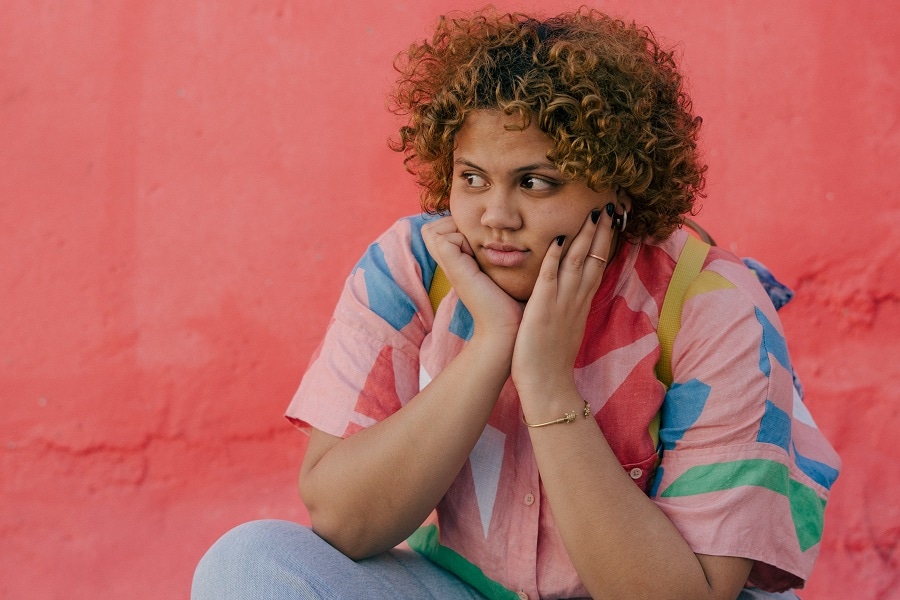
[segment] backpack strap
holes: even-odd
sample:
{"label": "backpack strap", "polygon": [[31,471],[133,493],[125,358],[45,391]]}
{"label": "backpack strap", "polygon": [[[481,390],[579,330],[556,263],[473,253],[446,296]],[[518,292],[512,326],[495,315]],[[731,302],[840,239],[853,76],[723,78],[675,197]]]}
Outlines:
{"label": "backpack strap", "polygon": [[430,302],[434,313],[436,314],[438,307],[443,299],[451,289],[451,285],[449,280],[439,265],[437,265],[434,274],[429,291]]}
{"label": "backpack strap", "polygon": [[661,307],[657,333],[660,341],[661,351],[660,359],[656,366],[657,377],[667,388],[671,386],[673,378],[671,364],[673,344],[681,325],[681,318],[685,295],[689,286],[699,274],[710,248],[709,245],[692,236],[688,236],[685,244],[680,254]]}
{"label": "backpack strap", "polygon": [[[671,361],[674,341],[681,325],[682,310],[687,289],[699,274],[710,248],[709,244],[693,236],[689,235],[680,254],[661,307],[657,332],[660,343],[660,357],[656,367],[656,377],[668,390],[673,381]],[[659,448],[659,432],[661,421],[661,409],[652,419],[649,426],[649,432],[654,444]]]}

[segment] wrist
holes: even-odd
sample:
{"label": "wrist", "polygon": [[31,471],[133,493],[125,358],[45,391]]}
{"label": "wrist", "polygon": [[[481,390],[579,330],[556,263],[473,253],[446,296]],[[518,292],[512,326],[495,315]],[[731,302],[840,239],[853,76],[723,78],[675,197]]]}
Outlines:
{"label": "wrist", "polygon": [[525,391],[517,389],[522,407],[523,417],[527,424],[551,422],[563,418],[569,414],[575,413],[580,421],[586,402],[573,386],[570,387],[543,388],[542,392],[533,389]]}
{"label": "wrist", "polygon": [[491,328],[485,327],[480,327],[476,324],[472,336],[468,342],[467,347],[473,346],[478,347],[480,351],[487,352],[486,357],[497,355],[501,355],[506,357],[511,361],[517,334],[517,327],[495,327]]}
{"label": "wrist", "polygon": [[549,421],[544,421],[537,423],[532,423],[526,420],[523,413],[522,422],[531,429],[560,424],[567,424],[575,422],[579,417],[586,419],[591,416],[591,411],[589,403],[587,401],[583,401],[582,409],[569,411],[563,414],[563,416],[557,418]]}
{"label": "wrist", "polygon": [[510,376],[513,350],[515,342],[514,336],[502,335],[498,333],[490,333],[476,329],[462,351],[473,360],[472,366],[479,371],[485,369],[494,372],[503,374],[504,381]]}

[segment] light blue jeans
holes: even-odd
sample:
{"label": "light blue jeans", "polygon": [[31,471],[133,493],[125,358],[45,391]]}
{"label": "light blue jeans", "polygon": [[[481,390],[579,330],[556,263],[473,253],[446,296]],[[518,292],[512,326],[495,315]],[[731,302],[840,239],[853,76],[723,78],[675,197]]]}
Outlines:
{"label": "light blue jeans", "polygon": [[483,596],[460,580],[411,550],[394,550],[363,561],[353,561],[335,549],[306,527],[286,521],[264,520],[245,523],[228,532],[211,547],[201,560],[195,572],[191,594],[192,600],[255,600],[310,599],[333,600],[385,599],[484,600]]}
{"label": "light blue jeans", "polygon": [[[454,576],[413,551],[396,549],[362,561],[353,561],[335,549],[306,527],[286,521],[264,520],[245,523],[228,532],[213,545],[202,558],[195,572],[191,594],[192,600],[271,600],[294,599],[340,600],[376,599],[485,600],[481,594]],[[792,592],[777,594],[745,589],[737,600],[797,600]]]}

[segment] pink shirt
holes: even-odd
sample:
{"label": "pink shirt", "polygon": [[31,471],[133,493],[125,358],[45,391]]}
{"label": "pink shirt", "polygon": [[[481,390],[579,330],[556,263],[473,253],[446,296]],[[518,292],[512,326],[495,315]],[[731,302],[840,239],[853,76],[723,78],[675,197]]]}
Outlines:
{"label": "pink shirt", "polygon": [[[825,502],[840,461],[819,432],[794,389],[786,345],[775,309],[752,273],[737,258],[713,247],[701,274],[688,291],[671,364],[675,380],[668,393],[654,375],[660,351],[656,330],[660,307],[686,233],[679,231],[662,243],[625,244],[607,269],[588,318],[585,337],[575,368],[576,385],[627,474],[664,510],[696,553],[746,557],[756,561],[750,583],[773,590],[803,585],[818,553]],[[435,265],[422,242],[420,229],[428,216],[400,220],[370,247],[348,279],[324,339],[288,409],[287,417],[301,428],[311,427],[345,438],[399,410],[461,351],[474,331],[472,317],[452,289],[434,315],[427,295]],[[545,496],[514,386],[507,381],[486,427],[466,463],[437,508],[442,542],[481,568],[488,577],[535,599],[587,596],[562,543]],[[650,421],[663,409],[658,443],[650,433]]]}

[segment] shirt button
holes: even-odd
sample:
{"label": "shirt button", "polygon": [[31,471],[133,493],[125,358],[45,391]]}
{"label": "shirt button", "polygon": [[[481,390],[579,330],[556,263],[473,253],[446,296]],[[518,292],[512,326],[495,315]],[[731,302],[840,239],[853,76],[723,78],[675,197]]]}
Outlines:
{"label": "shirt button", "polygon": [[534,505],[533,504],[535,500],[533,493],[529,493],[525,495],[524,500],[525,504],[528,506]]}
{"label": "shirt button", "polygon": [[517,594],[518,598],[521,600],[528,600],[529,596],[526,592],[520,590]]}
{"label": "shirt button", "polygon": [[635,480],[639,478],[640,478],[643,473],[642,469],[637,467],[631,469],[629,473],[630,477]]}

